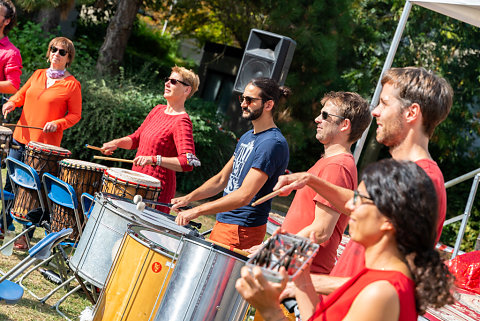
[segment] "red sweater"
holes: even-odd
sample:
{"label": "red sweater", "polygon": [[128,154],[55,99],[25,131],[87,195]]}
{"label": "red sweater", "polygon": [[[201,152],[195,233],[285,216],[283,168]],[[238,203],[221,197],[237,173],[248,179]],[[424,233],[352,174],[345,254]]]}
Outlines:
{"label": "red sweater", "polygon": [[[183,171],[190,171],[194,168],[188,164],[186,153],[195,154],[191,120],[187,114],[171,115],[165,114],[166,105],[156,105],[148,115],[140,127],[133,134],[129,135],[133,142],[131,149],[138,148],[136,156],[153,156],[160,155],[164,157],[177,157],[182,167]],[[132,170],[137,171],[155,177],[161,181],[162,191],[158,199],[159,202],[169,202],[174,197],[176,188],[176,176],[175,171],[167,169],[161,166],[149,166],[133,166]],[[165,211],[168,209],[160,209]]]}

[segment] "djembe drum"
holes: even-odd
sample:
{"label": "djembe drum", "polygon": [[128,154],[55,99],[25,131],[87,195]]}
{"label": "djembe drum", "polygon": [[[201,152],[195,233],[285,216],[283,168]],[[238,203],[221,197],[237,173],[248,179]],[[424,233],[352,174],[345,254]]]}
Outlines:
{"label": "djembe drum", "polygon": [[5,159],[8,155],[10,146],[10,143],[12,139],[13,133],[11,129],[6,127],[0,126],[0,155],[2,163],[3,164]]}
{"label": "djembe drum", "polygon": [[[40,178],[47,172],[55,176],[57,176],[59,166],[58,162],[63,159],[67,158],[71,156],[71,152],[64,148],[52,145],[31,141],[25,146],[24,163],[30,166],[36,170]],[[18,186],[13,206],[11,212],[13,216],[20,220],[29,221],[26,216],[29,211],[41,207],[37,193],[31,190]],[[46,205],[46,198],[42,188],[43,202]]]}
{"label": "djembe drum", "polygon": [[[71,185],[74,189],[76,193],[77,199],[80,205],[81,194],[88,193],[92,195],[100,191],[102,184],[102,176],[107,167],[99,164],[73,159],[64,159],[59,162],[60,169],[58,177],[65,182]],[[50,219],[52,232],[57,232],[64,228],[73,228],[73,232],[70,237],[72,239],[76,239],[84,225],[84,215],[79,215],[79,222],[81,222],[81,226],[77,226],[77,222],[74,211],[72,209],[60,206],[54,203]]]}

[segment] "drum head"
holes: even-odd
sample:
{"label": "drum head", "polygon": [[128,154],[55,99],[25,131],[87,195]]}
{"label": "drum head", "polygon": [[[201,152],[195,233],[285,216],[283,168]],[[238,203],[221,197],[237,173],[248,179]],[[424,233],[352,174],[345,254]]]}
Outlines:
{"label": "drum head", "polygon": [[34,150],[41,152],[43,151],[43,152],[61,155],[71,155],[71,152],[67,149],[57,146],[38,142],[30,141],[26,146],[27,149]]}
{"label": "drum head", "polygon": [[60,166],[63,166],[69,168],[76,168],[90,170],[99,171],[103,171],[107,169],[109,167],[99,164],[80,160],[72,159],[64,159],[60,161]]}
{"label": "drum head", "polygon": [[136,237],[148,245],[148,247],[155,249],[156,248],[162,249],[168,251],[170,255],[178,254],[181,249],[182,242],[180,238],[171,234],[165,233],[165,231],[157,230],[147,228],[140,226],[134,225],[129,227],[129,234]]}
{"label": "drum head", "polygon": [[145,174],[130,170],[119,168],[108,168],[105,172],[105,176],[109,177],[133,184],[142,185],[152,187],[156,187],[161,188],[161,182],[157,179],[151,176]]}
{"label": "drum head", "polygon": [[3,126],[0,126],[0,134],[7,135],[12,135],[12,133],[13,133],[11,129]]}

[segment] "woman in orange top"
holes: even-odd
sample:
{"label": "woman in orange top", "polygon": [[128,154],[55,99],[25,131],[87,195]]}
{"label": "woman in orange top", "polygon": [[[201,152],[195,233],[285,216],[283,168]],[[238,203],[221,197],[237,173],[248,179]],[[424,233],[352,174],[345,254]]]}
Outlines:
{"label": "woman in orange top", "polygon": [[[9,156],[22,161],[26,143],[33,141],[60,146],[64,130],[76,124],[81,119],[82,101],[80,82],[65,68],[70,66],[75,56],[75,49],[72,41],[64,37],[57,37],[50,41],[46,56],[51,68],[36,70],[21,89],[4,104],[2,110],[4,118],[17,107],[24,107],[17,125],[40,127],[44,130],[18,127],[14,130],[12,145],[18,145],[19,149],[10,149]],[[26,249],[26,243],[22,240],[15,244],[16,249]],[[8,178],[4,190],[11,191],[10,182]],[[8,215],[9,221],[7,226],[11,226],[11,219]]]}

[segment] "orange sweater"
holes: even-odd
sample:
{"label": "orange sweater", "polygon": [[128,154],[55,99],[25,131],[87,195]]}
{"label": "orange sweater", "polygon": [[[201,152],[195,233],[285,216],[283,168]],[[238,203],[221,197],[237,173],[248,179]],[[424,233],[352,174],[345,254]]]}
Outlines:
{"label": "orange sweater", "polygon": [[41,130],[17,127],[14,132],[13,137],[21,143],[26,144],[31,141],[34,141],[59,146],[63,136],[63,131],[77,123],[81,118],[82,102],[80,82],[76,80],[73,76],[69,76],[61,80],[57,81],[50,87],[46,89],[46,69],[41,69],[34,72],[22,88],[13,96],[8,100],[15,103],[15,107],[19,107],[23,105],[23,111],[18,122],[19,125],[42,127],[48,122],[53,121],[58,125],[56,132],[49,133],[45,133]]}

